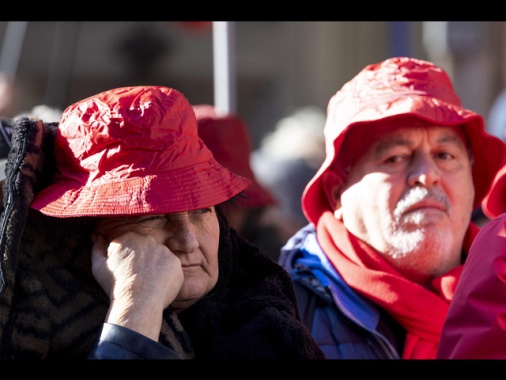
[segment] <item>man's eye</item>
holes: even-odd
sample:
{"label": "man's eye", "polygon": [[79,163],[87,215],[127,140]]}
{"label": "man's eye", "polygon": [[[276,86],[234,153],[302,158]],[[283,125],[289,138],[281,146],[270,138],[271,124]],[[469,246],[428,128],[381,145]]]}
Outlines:
{"label": "man's eye", "polygon": [[454,156],[451,154],[447,152],[441,152],[437,154],[437,157],[441,159],[448,160],[452,159]]}
{"label": "man's eye", "polygon": [[384,161],[387,163],[391,163],[393,164],[401,162],[403,160],[403,156],[396,155],[398,156],[393,156],[389,157]]}

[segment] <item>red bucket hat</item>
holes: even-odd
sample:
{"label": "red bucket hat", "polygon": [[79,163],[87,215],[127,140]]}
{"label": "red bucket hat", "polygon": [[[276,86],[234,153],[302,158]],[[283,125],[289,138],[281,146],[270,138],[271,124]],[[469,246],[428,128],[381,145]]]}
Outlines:
{"label": "red bucket hat", "polygon": [[30,207],[50,216],[63,217],[159,214],[179,212],[214,206],[231,198],[248,187],[252,180],[236,175],[220,165],[199,137],[195,115],[187,99],[177,90],[160,86],[136,86],[109,90],[75,103],[64,110],[54,143],[54,150],[58,171],[51,185],[37,193]]}
{"label": "red bucket hat", "polygon": [[270,192],[260,185],[256,178],[250,164],[251,142],[247,127],[243,120],[234,114],[218,115],[216,108],[207,104],[193,105],[198,125],[198,132],[200,137],[211,151],[218,162],[235,173],[252,180],[251,186],[246,191],[248,196],[239,204],[244,207],[255,207],[278,204]]}
{"label": "red bucket hat", "polygon": [[[359,125],[365,129],[377,128],[379,124],[387,125],[390,121],[408,116],[415,117],[436,124],[447,126],[462,126],[470,142],[474,157],[474,162],[472,171],[475,190],[474,207],[478,206],[485,196],[497,172],[502,166],[506,158],[506,145],[499,139],[486,133],[482,116],[463,107],[446,72],[430,62],[406,57],[395,57],[376,64],[368,65],[351,80],[342,87],[330,100],[327,110],[327,118],[324,132],[326,143],[326,158],[319,170],[306,187],[302,196],[302,208],[307,219],[315,225],[323,212],[331,209],[322,187],[322,175],[335,163],[341,149],[354,148],[342,145],[349,130]],[[385,123],[374,123],[381,120]]]}

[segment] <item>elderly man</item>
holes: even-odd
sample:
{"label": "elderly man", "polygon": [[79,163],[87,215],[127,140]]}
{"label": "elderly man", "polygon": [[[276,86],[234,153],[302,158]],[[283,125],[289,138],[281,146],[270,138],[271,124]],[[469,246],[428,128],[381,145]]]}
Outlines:
{"label": "elderly man", "polygon": [[331,98],[328,106],[325,133],[327,156],[320,169],[307,186],[302,197],[303,210],[310,223],[294,235],[282,249],[280,263],[289,270],[296,284],[301,315],[328,359],[435,359],[443,323],[469,247],[479,228],[471,222],[472,210],[480,204],[505,158],[505,144],[485,132],[483,118],[478,114],[462,107],[446,72],[432,63],[407,57],[396,57],[366,67]]}

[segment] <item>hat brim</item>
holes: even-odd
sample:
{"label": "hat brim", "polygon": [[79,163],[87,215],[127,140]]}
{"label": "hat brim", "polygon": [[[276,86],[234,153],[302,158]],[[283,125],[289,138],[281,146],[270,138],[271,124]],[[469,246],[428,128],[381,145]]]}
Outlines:
{"label": "hat brim", "polygon": [[210,161],[196,164],[192,166],[174,170],[166,174],[135,177],[115,182],[94,180],[90,185],[77,187],[68,181],[57,176],[54,179],[53,184],[39,192],[30,207],[50,216],[59,217],[103,216],[126,215],[161,214],[187,211],[214,206],[226,201],[247,188],[252,180],[234,174],[211,159]]}

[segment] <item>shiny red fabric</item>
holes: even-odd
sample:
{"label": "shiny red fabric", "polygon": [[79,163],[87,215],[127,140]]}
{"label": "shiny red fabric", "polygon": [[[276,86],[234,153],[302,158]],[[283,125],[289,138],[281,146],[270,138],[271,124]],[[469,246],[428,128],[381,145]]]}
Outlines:
{"label": "shiny red fabric", "polygon": [[[506,146],[501,140],[485,132],[483,118],[478,114],[462,107],[459,99],[446,72],[429,62],[407,57],[395,57],[376,64],[368,65],[331,98],[327,110],[327,119],[324,131],[326,142],[326,158],[319,170],[306,187],[302,197],[302,208],[309,221],[316,224],[322,212],[332,209],[324,193],[321,181],[322,176],[334,162],[342,149],[354,150],[360,147],[346,145],[345,138],[350,129],[361,125],[365,134],[372,133],[380,124],[384,126],[392,119],[413,116],[438,125],[453,126],[463,125],[466,134],[471,144],[474,156],[473,175],[475,190],[475,206],[479,205],[488,191],[495,175],[506,161]],[[381,120],[385,123],[370,123]]]}
{"label": "shiny red fabric", "polygon": [[485,225],[476,237],[470,250],[443,327],[439,348],[437,354],[437,359],[506,359],[506,213],[502,215]]}
{"label": "shiny red fabric", "polygon": [[245,192],[247,196],[244,200],[241,200],[239,205],[243,207],[257,207],[277,204],[277,200],[258,182],[250,164],[251,146],[251,141],[248,129],[243,119],[234,114],[228,114],[224,115],[218,114],[216,107],[206,104],[193,105],[198,125],[198,132],[200,137],[211,151],[215,159],[222,165],[238,175],[248,178],[252,180],[252,184]]}
{"label": "shiny red fabric", "polygon": [[54,149],[58,171],[51,185],[37,193],[31,207],[45,214],[58,217],[157,214],[185,211],[213,206],[229,199],[248,187],[252,180],[237,175],[220,165],[198,135],[197,123],[193,109],[183,94],[174,89],[160,86],[135,86],[109,90],[80,101],[68,107],[63,112],[54,144]]}

